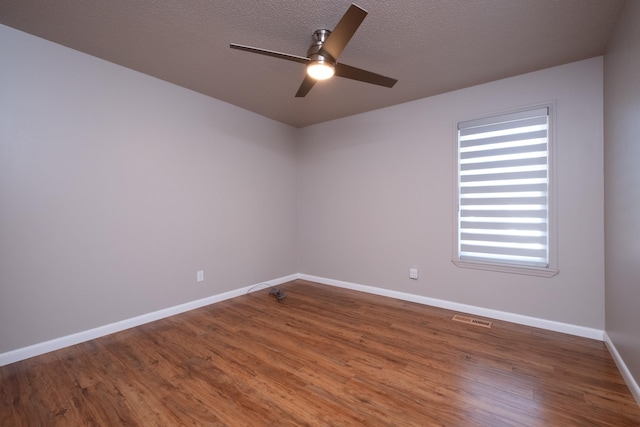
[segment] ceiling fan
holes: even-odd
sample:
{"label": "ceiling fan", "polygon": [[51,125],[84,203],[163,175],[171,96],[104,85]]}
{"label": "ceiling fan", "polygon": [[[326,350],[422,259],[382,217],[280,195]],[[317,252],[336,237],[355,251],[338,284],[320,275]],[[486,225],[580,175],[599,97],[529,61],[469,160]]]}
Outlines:
{"label": "ceiling fan", "polygon": [[390,88],[394,86],[397,80],[368,71],[337,62],[338,58],[368,13],[356,5],[352,4],[332,31],[324,29],[316,30],[312,36],[313,42],[307,52],[307,57],[298,56],[259,48],[231,43],[230,48],[242,50],[306,64],[307,73],[295,96],[304,97],[312,88],[317,81],[328,79],[334,75]]}

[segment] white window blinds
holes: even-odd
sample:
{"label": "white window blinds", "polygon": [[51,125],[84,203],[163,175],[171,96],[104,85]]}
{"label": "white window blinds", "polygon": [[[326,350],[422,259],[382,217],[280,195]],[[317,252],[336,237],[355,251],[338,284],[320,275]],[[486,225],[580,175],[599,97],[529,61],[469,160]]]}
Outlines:
{"label": "white window blinds", "polygon": [[549,108],[539,108],[532,110],[458,123],[458,258],[461,260],[540,267],[549,267],[549,208],[548,204],[549,172]]}

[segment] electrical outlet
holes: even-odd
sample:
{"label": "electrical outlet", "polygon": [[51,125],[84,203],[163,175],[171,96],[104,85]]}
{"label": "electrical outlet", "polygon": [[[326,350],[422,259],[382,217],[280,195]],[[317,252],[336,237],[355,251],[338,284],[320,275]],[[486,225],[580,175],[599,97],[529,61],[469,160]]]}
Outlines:
{"label": "electrical outlet", "polygon": [[419,277],[419,270],[416,268],[410,268],[409,273],[409,278],[412,279],[417,280]]}
{"label": "electrical outlet", "polygon": [[202,270],[198,271],[197,272],[197,282],[202,282],[204,279],[204,271]]}

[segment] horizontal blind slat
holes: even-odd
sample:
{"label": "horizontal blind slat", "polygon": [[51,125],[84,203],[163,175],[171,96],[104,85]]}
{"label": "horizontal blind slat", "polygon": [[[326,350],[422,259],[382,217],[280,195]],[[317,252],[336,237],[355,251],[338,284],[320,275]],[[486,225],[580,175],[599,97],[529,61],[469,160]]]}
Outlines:
{"label": "horizontal blind slat", "polygon": [[469,205],[476,206],[483,206],[490,205],[497,206],[522,205],[545,206],[547,205],[547,197],[543,196],[538,197],[523,197],[501,198],[473,198],[469,199],[465,198],[461,199],[460,203],[461,207],[468,208]]}
{"label": "horizontal blind slat", "polygon": [[501,147],[535,145],[542,139],[546,139],[548,130],[544,129],[505,135],[487,135],[481,138],[471,139],[463,141],[460,141],[460,148],[464,151],[471,151],[479,149],[489,149]]}
{"label": "horizontal blind slat", "polygon": [[530,218],[532,223],[533,222],[542,218],[547,219],[547,211],[542,209],[540,210],[483,210],[460,209],[460,215],[463,220],[467,218],[471,220],[475,218],[519,218],[517,219]]}
{"label": "horizontal blind slat", "polygon": [[510,230],[522,232],[535,231],[546,233],[548,228],[546,222],[520,223],[490,222],[472,221],[461,221],[460,228],[463,232],[466,230]]}
{"label": "horizontal blind slat", "polygon": [[465,175],[460,177],[460,182],[462,186],[469,185],[475,182],[477,183],[497,181],[502,181],[505,185],[509,185],[508,181],[541,178],[547,179],[547,170],[542,170],[540,171],[531,171],[499,173],[476,175]]}
{"label": "horizontal blind slat", "polygon": [[494,244],[505,243],[529,244],[544,245],[546,242],[546,235],[535,236],[523,235],[486,234],[468,233],[463,231],[461,234],[461,240],[463,243],[468,241],[485,242]]}
{"label": "horizontal blind slat", "polygon": [[[476,171],[480,172],[493,169],[498,169],[507,167],[512,168],[520,168],[528,166],[544,166],[544,170],[546,170],[547,162],[547,156],[538,156],[529,158],[509,159],[491,161],[487,161],[475,163],[460,164],[460,171],[465,172]],[[537,155],[539,153],[533,153]]]}
{"label": "horizontal blind slat", "polygon": [[489,247],[476,245],[464,244],[463,242],[461,250],[463,252],[468,252],[490,254],[521,256],[544,259],[546,253],[546,249],[525,249],[509,247]]}
{"label": "horizontal blind slat", "polygon": [[494,145],[485,147],[487,149],[479,149],[480,147],[476,150],[461,151],[460,155],[460,159],[464,161],[469,161],[478,158],[494,156],[515,156],[519,154],[538,152],[547,154],[547,146],[546,142],[541,142],[538,139],[527,145],[518,145],[498,146]]}
{"label": "horizontal blind slat", "polygon": [[463,196],[472,196],[478,194],[495,194],[510,193],[533,192],[547,192],[547,183],[538,183],[537,184],[521,185],[512,185],[490,186],[484,186],[462,187],[460,189],[460,194]]}

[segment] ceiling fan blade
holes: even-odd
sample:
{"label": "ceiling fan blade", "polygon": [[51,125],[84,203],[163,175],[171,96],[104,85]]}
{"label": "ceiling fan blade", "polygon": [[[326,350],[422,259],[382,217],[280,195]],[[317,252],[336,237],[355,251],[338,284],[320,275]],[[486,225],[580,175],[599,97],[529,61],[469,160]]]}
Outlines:
{"label": "ceiling fan blade", "polygon": [[304,64],[306,64],[309,62],[309,58],[278,52],[265,49],[242,45],[231,43],[230,46],[233,49],[241,50],[260,54],[264,55],[292,61]]}
{"label": "ceiling fan blade", "polygon": [[316,82],[316,80],[307,75],[306,75],[297,92],[295,96],[296,97],[305,97],[306,95],[312,88]]}
{"label": "ceiling fan blade", "polygon": [[347,65],[346,64],[338,63],[335,67],[335,75],[341,77],[373,84],[390,88],[394,86],[397,82],[397,80],[392,78]]}
{"label": "ceiling fan blade", "polygon": [[320,52],[327,54],[336,61],[356,31],[363,21],[367,14],[365,10],[353,4],[352,4],[343,16],[321,47]]}

